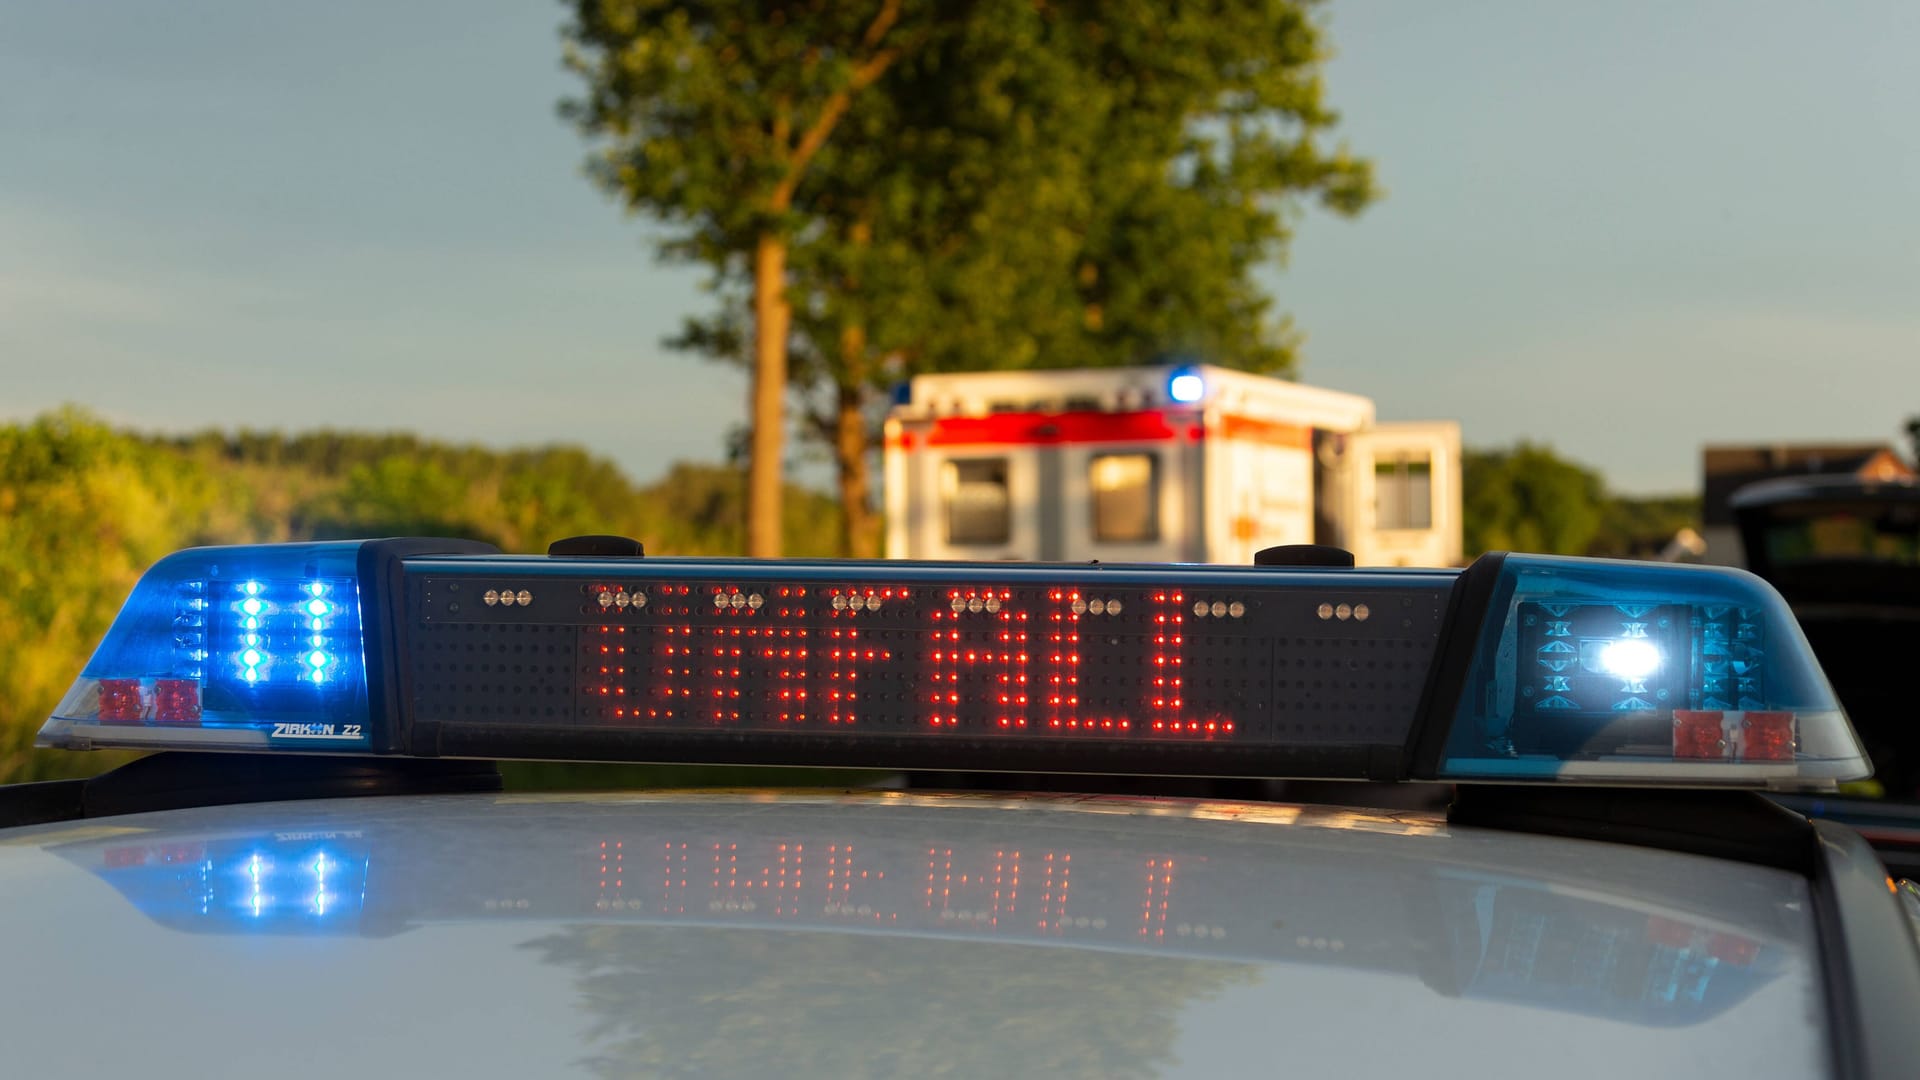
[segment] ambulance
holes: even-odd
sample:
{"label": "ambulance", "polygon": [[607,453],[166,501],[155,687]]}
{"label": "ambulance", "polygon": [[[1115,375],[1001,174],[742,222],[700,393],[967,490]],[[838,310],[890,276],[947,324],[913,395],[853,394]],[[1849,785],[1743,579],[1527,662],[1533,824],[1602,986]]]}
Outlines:
{"label": "ambulance", "polygon": [[1462,563],[1460,428],[1452,421],[1378,423],[1371,399],[1207,365],[923,375],[904,386],[886,420],[883,456],[887,555],[909,559],[1253,563],[1255,552],[1270,546],[1313,543],[1345,548],[1364,566],[1450,566]]}

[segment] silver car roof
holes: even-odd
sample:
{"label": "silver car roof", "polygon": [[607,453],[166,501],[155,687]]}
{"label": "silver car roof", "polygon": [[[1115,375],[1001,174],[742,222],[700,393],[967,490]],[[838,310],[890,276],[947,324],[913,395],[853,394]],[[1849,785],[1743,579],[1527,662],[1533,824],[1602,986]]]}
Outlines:
{"label": "silver car roof", "polygon": [[1684,854],[1455,827],[1427,814],[1123,798],[678,793],[387,798],[191,809],[0,832],[7,977],[0,980],[0,1044],[15,1075],[192,1076],[517,1075],[1214,1075],[1260,1071],[1306,1076],[1813,1076],[1831,1069],[1807,886],[1791,873]]}

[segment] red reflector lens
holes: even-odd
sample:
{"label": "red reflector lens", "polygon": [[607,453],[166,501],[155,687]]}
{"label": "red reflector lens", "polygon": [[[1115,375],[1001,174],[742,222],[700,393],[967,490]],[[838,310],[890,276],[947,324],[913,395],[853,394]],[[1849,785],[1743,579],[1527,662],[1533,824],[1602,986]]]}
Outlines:
{"label": "red reflector lens", "polygon": [[1676,759],[1717,759],[1725,756],[1723,725],[1723,711],[1674,710],[1673,754]]}
{"label": "red reflector lens", "polygon": [[1793,713],[1782,711],[1750,711],[1745,713],[1744,756],[1746,760],[1789,761],[1794,757]]}
{"label": "red reflector lens", "polygon": [[157,679],[154,687],[155,717],[158,721],[175,722],[198,722],[201,718],[201,705],[199,687],[197,681],[184,679]]}
{"label": "red reflector lens", "polygon": [[142,719],[141,687],[138,679],[100,679],[98,717],[102,721],[138,721]]}

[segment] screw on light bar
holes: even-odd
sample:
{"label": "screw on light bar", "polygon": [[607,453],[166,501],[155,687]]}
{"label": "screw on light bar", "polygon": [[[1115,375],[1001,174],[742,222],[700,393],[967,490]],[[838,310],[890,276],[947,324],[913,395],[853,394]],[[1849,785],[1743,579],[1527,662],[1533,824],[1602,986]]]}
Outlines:
{"label": "screw on light bar", "polygon": [[1516,556],[1487,556],[1468,571],[719,560],[433,554],[432,541],[189,550],[148,573],[40,739],[44,745],[304,749],[482,758],[671,761],[1131,774],[1817,786],[1866,774],[1864,756],[1783,602],[1757,577],[1723,570]]}

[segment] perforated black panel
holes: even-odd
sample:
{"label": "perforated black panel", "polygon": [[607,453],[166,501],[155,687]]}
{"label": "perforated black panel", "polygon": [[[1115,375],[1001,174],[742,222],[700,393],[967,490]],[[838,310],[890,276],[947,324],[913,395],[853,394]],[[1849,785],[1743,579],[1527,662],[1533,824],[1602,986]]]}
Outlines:
{"label": "perforated black panel", "polygon": [[418,720],[684,733],[778,731],[809,735],[866,734],[946,739],[1006,734],[1086,741],[1320,745],[1400,744],[1416,712],[1438,631],[1446,589],[1272,589],[1235,584],[1219,588],[951,583],[750,582],[647,577],[630,571],[617,581],[546,577],[420,578],[411,583],[413,706]]}
{"label": "perforated black panel", "polygon": [[412,691],[416,715],[428,719],[564,724],[575,719],[575,694],[580,681],[576,673],[575,656],[580,630],[574,626],[550,625],[415,622],[410,633]]}

